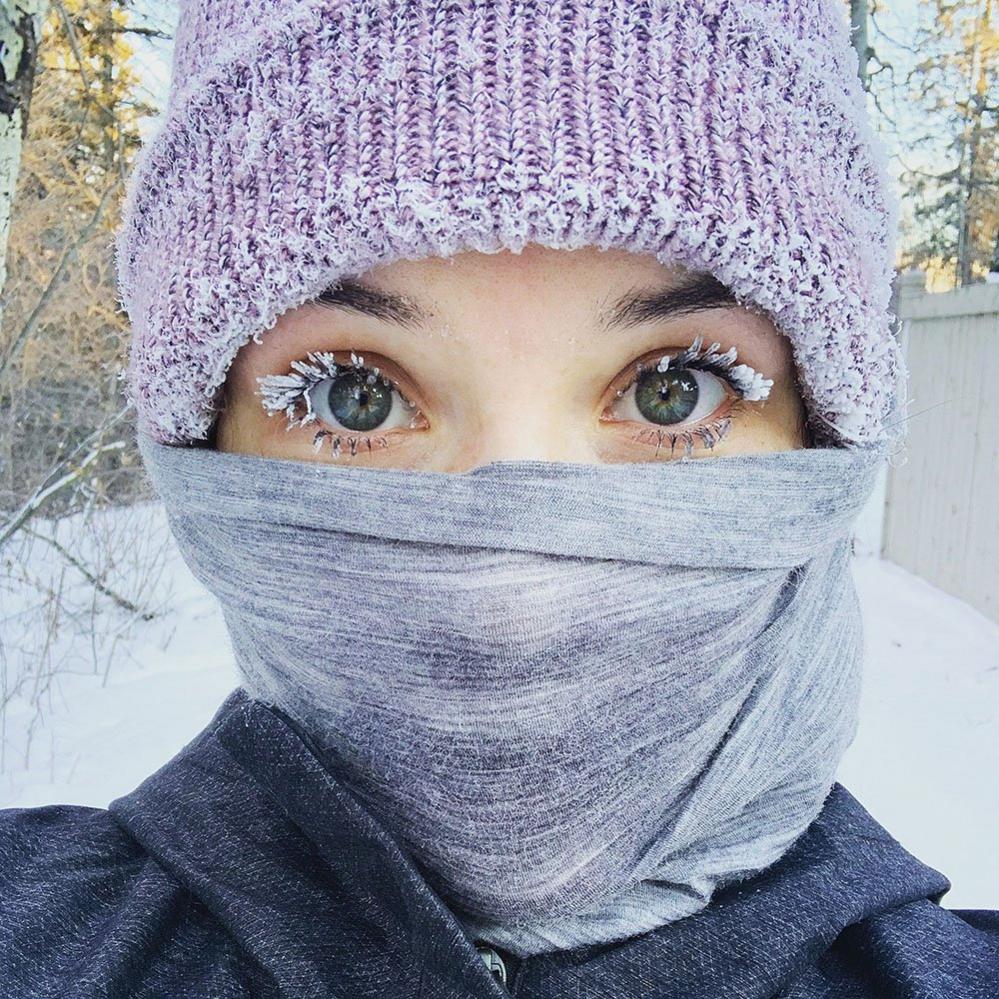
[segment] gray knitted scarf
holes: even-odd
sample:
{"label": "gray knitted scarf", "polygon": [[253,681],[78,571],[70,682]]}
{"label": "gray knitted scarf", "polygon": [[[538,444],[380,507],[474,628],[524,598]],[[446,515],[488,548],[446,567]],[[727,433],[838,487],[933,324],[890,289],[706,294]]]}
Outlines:
{"label": "gray knitted scarf", "polygon": [[327,764],[404,848],[470,935],[525,955],[630,937],[703,909],[717,888],[759,871],[780,857],[818,814],[855,730],[862,646],[861,621],[849,566],[851,524],[872,488],[884,450],[849,448],[608,465],[524,460],[494,462],[463,473],[379,469],[275,459],[160,444],[140,433],[140,448],[188,566],[221,603],[247,692],[286,711],[321,749]]}

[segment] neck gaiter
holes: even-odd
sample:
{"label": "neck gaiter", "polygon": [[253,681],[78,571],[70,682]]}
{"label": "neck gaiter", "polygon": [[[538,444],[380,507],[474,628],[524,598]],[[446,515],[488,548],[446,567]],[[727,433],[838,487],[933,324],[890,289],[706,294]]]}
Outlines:
{"label": "neck gaiter", "polygon": [[522,956],[633,936],[706,907],[715,889],[763,869],[780,857],[818,814],[855,730],[862,644],[860,615],[849,567],[851,524],[871,490],[885,451],[861,447],[606,465],[526,460],[498,461],[461,473],[375,469],[275,459],[160,444],[140,433],[140,448],[186,563],[221,604],[247,692],[287,712],[320,749],[331,769],[399,842],[468,932]]}

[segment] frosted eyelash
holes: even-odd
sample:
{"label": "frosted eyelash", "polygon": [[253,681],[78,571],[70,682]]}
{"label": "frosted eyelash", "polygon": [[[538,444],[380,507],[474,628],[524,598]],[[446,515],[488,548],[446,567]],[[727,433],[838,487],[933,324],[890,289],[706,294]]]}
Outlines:
{"label": "frosted eyelash", "polygon": [[[325,379],[335,377],[350,367],[364,368],[364,358],[351,350],[350,365],[338,363],[333,353],[327,351],[307,352],[306,360],[296,360],[291,362],[292,373],[261,376],[257,378],[263,408],[271,415],[284,412],[289,422],[288,428],[307,425],[319,419],[312,408],[311,389]],[[365,380],[368,385],[374,384],[380,378],[380,368],[374,366]],[[305,414],[296,420],[296,411],[303,401],[305,406]]]}
{"label": "frosted eyelash", "polygon": [[737,400],[733,409],[727,416],[706,425],[675,431],[671,431],[663,427],[651,427],[643,429],[635,436],[635,440],[649,439],[648,443],[656,443],[656,458],[661,450],[669,442],[670,458],[674,457],[678,446],[683,448],[683,457],[692,458],[696,438],[706,449],[711,450],[728,434],[732,424],[732,413],[742,400]]}
{"label": "frosted eyelash", "polygon": [[[692,368],[714,372],[728,381],[745,401],[761,401],[768,398],[775,381],[765,377],[747,364],[736,364],[737,351],[734,346],[720,353],[720,343],[714,342],[707,348],[703,348],[703,337],[698,336],[690,346],[676,355],[663,354],[655,368],[661,373],[671,369],[677,370]],[[640,372],[645,369],[641,362],[638,366]]]}

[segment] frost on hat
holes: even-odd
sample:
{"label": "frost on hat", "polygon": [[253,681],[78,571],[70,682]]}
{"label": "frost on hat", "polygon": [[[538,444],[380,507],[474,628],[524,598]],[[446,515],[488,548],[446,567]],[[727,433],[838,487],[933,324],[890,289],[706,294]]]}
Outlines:
{"label": "frost on hat", "polygon": [[447,256],[463,250],[519,252],[529,241],[564,250],[589,245],[654,254],[662,263],[711,272],[742,301],[765,310],[791,342],[811,424],[842,442],[876,441],[887,433],[902,371],[890,306],[897,205],[889,189],[884,151],[871,129],[843,5],[834,0],[494,0],[185,0],[178,28],[169,103],[131,173],[116,244],[118,289],[134,330],[125,390],[147,432],[164,443],[207,439],[218,412],[218,393],[238,348],[272,328],[280,314],[314,298],[338,279],[396,259]]}

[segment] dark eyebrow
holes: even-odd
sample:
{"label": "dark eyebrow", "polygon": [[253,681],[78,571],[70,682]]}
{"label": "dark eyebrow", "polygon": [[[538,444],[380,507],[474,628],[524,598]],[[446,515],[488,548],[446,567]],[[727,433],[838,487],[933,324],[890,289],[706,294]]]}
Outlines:
{"label": "dark eyebrow", "polygon": [[[690,275],[678,285],[665,290],[633,291],[621,296],[603,316],[603,330],[626,329],[649,322],[674,318],[713,308],[735,306],[739,304],[733,292],[710,273],[698,272]],[[350,310],[411,328],[427,323],[431,314],[415,301],[405,296],[376,289],[352,279],[346,278],[329,286],[313,300],[317,303]]]}
{"label": "dark eyebrow", "polygon": [[710,273],[698,272],[692,274],[678,285],[665,290],[647,291],[632,291],[618,299],[604,316],[603,329],[608,332],[615,329],[624,329],[656,320],[661,321],[713,308],[737,306],[739,302],[733,292]]}
{"label": "dark eyebrow", "polygon": [[430,318],[430,314],[414,301],[405,296],[376,289],[351,279],[342,279],[321,292],[313,301],[324,305],[352,310],[382,320],[409,327],[417,326],[424,323]]}

